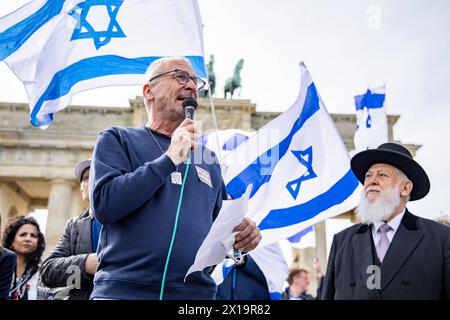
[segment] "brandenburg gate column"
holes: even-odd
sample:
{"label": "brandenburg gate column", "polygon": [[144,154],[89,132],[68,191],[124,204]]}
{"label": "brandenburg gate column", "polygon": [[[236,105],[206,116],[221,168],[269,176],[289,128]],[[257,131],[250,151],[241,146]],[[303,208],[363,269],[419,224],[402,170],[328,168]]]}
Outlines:
{"label": "brandenburg gate column", "polygon": [[45,235],[46,243],[46,252],[50,252],[56,245],[64,229],[66,223],[70,217],[72,199],[73,181],[58,178],[50,181],[50,189],[48,201],[48,215]]}
{"label": "brandenburg gate column", "polygon": [[316,242],[316,255],[319,259],[321,263],[323,272],[325,273],[327,265],[327,261],[328,257],[327,255],[326,236],[326,225],[325,221],[322,221],[314,225],[315,230]]}

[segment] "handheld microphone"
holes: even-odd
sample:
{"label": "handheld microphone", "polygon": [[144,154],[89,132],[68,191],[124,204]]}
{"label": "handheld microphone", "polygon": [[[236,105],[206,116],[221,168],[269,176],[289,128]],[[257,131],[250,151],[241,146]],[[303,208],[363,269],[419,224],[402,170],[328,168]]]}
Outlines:
{"label": "handheld microphone", "polygon": [[189,118],[189,119],[193,120],[195,111],[198,106],[198,104],[194,97],[189,97],[185,99],[184,99],[182,103],[185,113],[185,118]]}

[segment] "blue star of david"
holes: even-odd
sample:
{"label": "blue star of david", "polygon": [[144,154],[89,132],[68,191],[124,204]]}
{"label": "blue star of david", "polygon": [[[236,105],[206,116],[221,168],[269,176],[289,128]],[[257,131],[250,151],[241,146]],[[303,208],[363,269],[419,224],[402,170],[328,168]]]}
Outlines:
{"label": "blue star of david", "polygon": [[[120,27],[117,21],[117,16],[119,9],[123,2],[123,0],[87,0],[79,4],[70,10],[68,14],[72,16],[77,21],[77,25],[70,40],[88,39],[93,38],[95,46],[97,50],[111,41],[111,38],[121,38],[126,36]],[[92,26],[86,19],[89,12],[92,6],[104,6],[107,10],[110,20],[107,30],[99,31],[95,30]]]}
{"label": "blue star of david", "polygon": [[371,128],[372,120],[370,115],[369,113],[366,121],[366,128]]}
{"label": "blue star of david", "polygon": [[313,160],[312,147],[308,147],[307,149],[303,150],[296,151],[292,150],[291,151],[295,157],[299,160],[299,162],[307,168],[307,171],[303,175],[296,179],[287,183],[286,187],[290,193],[293,198],[296,199],[299,193],[301,184],[304,181],[317,177],[317,176],[313,170],[312,165]]}

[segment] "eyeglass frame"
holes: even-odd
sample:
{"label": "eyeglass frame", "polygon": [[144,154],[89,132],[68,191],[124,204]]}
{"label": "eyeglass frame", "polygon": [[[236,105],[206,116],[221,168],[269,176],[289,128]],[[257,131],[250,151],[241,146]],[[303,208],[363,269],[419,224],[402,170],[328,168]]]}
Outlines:
{"label": "eyeglass frame", "polygon": [[[188,76],[189,80],[188,80],[184,83],[183,83],[179,81],[177,76],[174,76],[173,79],[175,79],[180,85],[184,85],[188,83],[190,79],[191,80],[192,80],[196,86],[198,92],[199,91],[200,91],[205,87],[206,83],[204,80],[196,76],[192,77],[191,77],[187,71],[180,69],[172,69],[174,70],[167,71],[153,77],[149,80],[148,79],[148,83],[164,75],[175,72],[175,73],[180,72],[185,74]],[[199,88],[197,82],[200,81],[202,84]]]}

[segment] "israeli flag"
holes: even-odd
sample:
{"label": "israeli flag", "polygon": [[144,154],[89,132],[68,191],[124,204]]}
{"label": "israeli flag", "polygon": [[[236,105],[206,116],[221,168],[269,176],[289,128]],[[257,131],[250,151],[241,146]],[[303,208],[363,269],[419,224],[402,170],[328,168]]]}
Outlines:
{"label": "israeli flag", "polygon": [[99,87],[117,85],[137,85],[145,82],[144,75],[150,63],[163,56],[185,56],[190,60],[198,76],[206,78],[206,73],[203,50],[202,25],[197,0],[155,0],[149,1],[133,0],[34,0],[6,16],[0,19],[0,61],[4,61],[24,84],[29,100],[31,125],[44,126],[52,122],[54,113],[67,107],[70,103],[73,95],[82,91]]}
{"label": "israeli flag", "polygon": [[[255,132],[248,131],[232,128],[234,129],[216,130],[211,130],[200,137],[199,142],[201,144],[220,155],[223,160],[222,163],[227,167],[233,164],[231,163],[227,163],[228,153],[234,150],[239,145],[249,139]],[[301,249],[316,246],[314,226],[311,226],[288,238],[294,248],[297,248]]]}
{"label": "israeli flag", "polygon": [[[264,247],[260,247],[250,252],[249,254],[253,259],[263,274],[266,280],[271,300],[281,300],[284,283],[286,281],[288,274],[288,266],[279,244],[277,243],[273,243]],[[232,271],[236,266],[233,260],[229,259],[225,259],[222,264],[216,266],[212,274],[212,277],[215,281],[217,285],[220,285],[226,277],[231,276]]]}
{"label": "israeli flag", "polygon": [[314,226],[311,226],[288,238],[288,239],[291,243],[292,248],[303,249],[310,247],[316,247],[316,242],[315,231]]}
{"label": "israeli flag", "polygon": [[386,110],[384,102],[385,102],[385,87],[383,86],[377,88],[369,89],[363,94],[354,97],[355,101],[357,123],[354,137],[355,153],[369,149],[374,149],[383,143],[388,142],[388,131]]}
{"label": "israeli flag", "polygon": [[316,223],[352,209],[358,204],[360,188],[359,182],[351,171],[348,152],[332,120],[318,94],[315,86],[305,65],[300,63],[301,85],[298,98],[291,108],[269,123],[227,155],[227,163],[232,164],[228,166],[224,178],[228,193],[235,199],[241,196],[249,184],[253,184],[249,203],[249,211],[247,216],[257,223],[262,233],[260,247],[292,236]]}
{"label": "israeli flag", "polygon": [[202,135],[199,140],[199,144],[204,146],[211,150],[219,157],[222,168],[226,168],[233,163],[228,163],[228,154],[234,150],[238,146],[242,143],[248,140],[251,136],[255,134],[255,131],[249,131],[233,128],[229,129],[221,130],[215,130],[213,129],[209,130]]}

